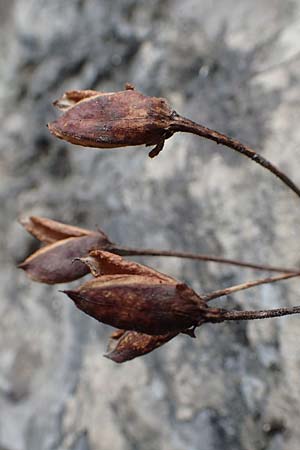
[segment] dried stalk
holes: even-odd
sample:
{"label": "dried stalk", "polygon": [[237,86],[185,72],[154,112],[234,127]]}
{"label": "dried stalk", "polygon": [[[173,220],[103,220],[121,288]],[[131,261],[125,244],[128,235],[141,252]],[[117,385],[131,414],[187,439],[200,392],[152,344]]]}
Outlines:
{"label": "dried stalk", "polygon": [[249,147],[236,140],[221,133],[201,125],[181,116],[174,112],[174,121],[170,129],[176,131],[181,131],[191,133],[213,141],[219,144],[221,144],[234,150],[249,158],[275,175],[299,197],[300,197],[300,190],[291,179],[273,164],[255,151]]}
{"label": "dried stalk", "polygon": [[217,320],[212,320],[212,322],[232,321],[243,320],[247,320],[264,319],[277,317],[296,314],[300,313],[300,306],[291,307],[281,308],[266,310],[244,311],[233,311],[219,310],[220,316]]}
{"label": "dried stalk", "polygon": [[296,273],[284,274],[283,275],[274,277],[268,277],[263,279],[250,281],[223,289],[217,290],[213,292],[203,296],[204,295],[200,296],[207,302],[223,296],[225,296],[260,285],[265,284],[273,283],[279,281],[288,279],[299,276],[300,272]]}
{"label": "dried stalk", "polygon": [[194,260],[232,265],[244,268],[249,268],[266,271],[282,273],[298,273],[300,269],[294,268],[288,268],[284,267],[267,265],[263,264],[257,264],[249,262],[232,259],[225,258],[203,254],[194,253],[188,252],[172,251],[166,250],[148,249],[144,249],[125,247],[114,245],[106,249],[113,253],[117,254],[121,256],[150,256],[171,257],[175,257]]}

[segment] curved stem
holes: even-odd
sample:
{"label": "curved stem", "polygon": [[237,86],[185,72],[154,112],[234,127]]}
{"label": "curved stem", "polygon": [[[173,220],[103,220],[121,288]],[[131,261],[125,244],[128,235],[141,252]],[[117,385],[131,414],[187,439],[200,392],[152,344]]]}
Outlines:
{"label": "curved stem", "polygon": [[273,164],[249,147],[236,140],[216,131],[203,126],[181,116],[174,112],[173,122],[169,130],[176,132],[176,131],[187,132],[203,137],[228,147],[244,155],[271,172],[277,177],[299,197],[300,197],[300,190],[291,179]]}
{"label": "curved stem", "polygon": [[267,265],[255,264],[254,263],[219,257],[202,254],[186,252],[164,250],[150,249],[141,249],[124,247],[113,245],[115,246],[109,246],[108,251],[117,254],[121,256],[151,256],[174,257],[210,262],[233,265],[240,267],[249,268],[273,272],[284,273],[298,273],[299,269],[295,268],[291,268],[271,266]]}
{"label": "curved stem", "polygon": [[206,295],[201,295],[201,297],[204,301],[208,302],[217,298],[224,296],[253,287],[260,285],[265,284],[276,282],[282,280],[288,279],[299,276],[300,272],[296,273],[293,273],[280,275],[275,277],[269,277],[262,279],[258,280],[250,281],[244,283],[219,290],[213,292]]}

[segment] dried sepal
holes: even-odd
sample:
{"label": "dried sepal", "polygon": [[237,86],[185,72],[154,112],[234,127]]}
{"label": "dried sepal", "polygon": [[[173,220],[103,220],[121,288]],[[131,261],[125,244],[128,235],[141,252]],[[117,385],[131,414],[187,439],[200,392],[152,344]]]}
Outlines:
{"label": "dried sepal", "polygon": [[162,335],[149,335],[144,333],[140,333],[135,331],[118,330],[111,334],[107,352],[104,356],[117,363],[122,363],[151,352],[160,347],[175,337],[179,333],[170,333]]}
{"label": "dried sepal", "polygon": [[168,130],[173,114],[172,110],[165,99],[154,97],[145,96],[128,85],[124,91],[108,93],[89,91],[74,91],[68,92],[54,104],[64,111],[61,117],[48,125],[50,132],[59,138],[77,145],[100,148],[112,148],[137,145],[156,146],[150,154],[153,158],[163,147],[164,141],[171,136],[172,132]]}
{"label": "dried sepal", "polygon": [[94,233],[90,235],[75,237],[59,240],[43,247],[27,258],[24,262],[19,265],[32,280],[44,283],[51,284],[61,283],[73,281],[87,274],[89,270],[85,265],[78,261],[74,261],[75,257],[87,255],[91,249],[105,246],[106,242],[101,234]]}
{"label": "dried sepal", "polygon": [[109,242],[108,238],[103,231],[93,231],[86,229],[69,225],[50,219],[42,217],[36,216],[23,216],[18,220],[26,230],[35,237],[42,242],[46,244],[52,243],[57,241],[71,237],[78,237],[90,235],[100,235]]}
{"label": "dried sepal", "polygon": [[71,90],[73,91],[68,91],[59,99],[53,102],[53,105],[59,109],[60,110],[64,111],[68,109],[83,100],[88,99],[94,96],[99,95],[99,91],[89,90]]}
{"label": "dried sepal", "polygon": [[118,255],[102,250],[96,249],[98,250],[92,250],[87,257],[80,258],[80,261],[87,265],[94,276],[97,277],[101,275],[126,274],[138,275],[150,277],[159,282],[166,282],[170,284],[174,284],[179,283],[175,279],[144,265],[131,261],[125,259]]}

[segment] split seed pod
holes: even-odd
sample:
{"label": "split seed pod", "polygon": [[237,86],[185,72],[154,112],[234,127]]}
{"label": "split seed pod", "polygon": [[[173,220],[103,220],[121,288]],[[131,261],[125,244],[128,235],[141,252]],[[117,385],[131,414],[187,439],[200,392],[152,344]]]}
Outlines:
{"label": "split seed pod", "polygon": [[19,265],[32,280],[44,283],[51,284],[61,283],[73,281],[85,275],[89,272],[88,268],[79,262],[74,260],[75,257],[87,255],[92,249],[99,248],[105,248],[111,244],[105,234],[100,231],[93,231],[71,226],[45,218],[37,217],[31,217],[19,220],[23,226],[34,236],[46,245],[27,258],[24,262]]}
{"label": "split seed pod", "polygon": [[[99,321],[120,329],[136,331],[150,335],[163,335],[169,333],[178,333],[197,326],[204,316],[207,309],[206,303],[191,289],[187,285],[147,267],[139,264],[126,261],[119,256],[102,251],[94,251],[91,256],[103,274],[85,283],[77,289],[64,291],[74,302],[79,309]],[[86,257],[81,260],[86,263]]]}
{"label": "split seed pod", "polygon": [[48,125],[50,132],[59,138],[78,145],[101,148],[112,148],[137,145],[156,146],[151,152],[150,156],[154,156],[163,148],[164,140],[173,135],[168,129],[173,112],[165,99],[146,96],[139,92],[134,90],[131,85],[126,85],[126,90],[113,93],[106,93],[94,91],[67,91],[62,98],[54,102],[55,106],[65,112],[61,117]]}

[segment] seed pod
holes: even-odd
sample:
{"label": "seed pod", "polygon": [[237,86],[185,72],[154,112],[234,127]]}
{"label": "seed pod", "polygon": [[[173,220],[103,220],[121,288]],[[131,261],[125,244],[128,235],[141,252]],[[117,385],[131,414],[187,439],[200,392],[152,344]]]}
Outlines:
{"label": "seed pod", "polygon": [[166,282],[144,275],[107,275],[101,276],[87,282],[77,289],[64,291],[74,302],[79,309],[99,321],[121,329],[137,331],[152,335],[158,335],[178,332],[197,325],[207,309],[205,302],[191,289],[183,283]]}
{"label": "seed pod", "polygon": [[32,255],[19,265],[32,280],[44,283],[51,284],[61,283],[73,281],[85,275],[89,272],[88,267],[78,261],[73,261],[76,257],[85,255],[94,248],[100,248],[108,244],[101,234],[94,233],[90,235],[63,239],[43,247]]}
{"label": "seed pod", "polygon": [[134,90],[132,86],[127,85],[126,90],[113,93],[106,93],[94,91],[68,91],[62,97],[53,104],[64,111],[61,117],[48,125],[50,132],[59,138],[77,145],[100,148],[112,148],[137,145],[156,146],[150,153],[152,157],[159,153],[163,147],[165,139],[169,138],[172,134],[168,129],[173,114],[172,110],[165,99],[146,96],[139,92]]}
{"label": "seed pod", "polygon": [[108,353],[104,355],[106,357],[118,363],[122,363],[143,355],[147,354],[165,344],[177,335],[177,333],[170,333],[163,335],[152,336],[134,331],[117,330],[116,332],[112,333],[108,347]]}
{"label": "seed pod", "polygon": [[[200,309],[205,309],[206,305],[194,291],[175,279],[144,265],[127,260],[118,255],[112,254],[106,251],[95,250],[90,252],[88,257],[80,258],[80,261],[87,265],[96,279],[86,283],[76,291],[64,291],[75,303],[77,307],[98,320],[120,328],[140,331],[152,335],[160,334],[158,330],[163,326],[163,317],[169,315],[163,309],[167,309],[173,301],[175,316],[176,312],[180,315],[180,308],[184,307],[182,323],[179,327],[182,332],[193,335],[186,329],[195,326]],[[130,309],[136,310],[136,316],[141,309],[141,318],[133,317],[135,312],[131,313]],[[192,319],[184,319],[185,311],[188,315],[189,307]],[[160,321],[156,322],[154,317],[161,314]],[[170,304],[165,303],[163,299],[168,299]],[[179,326],[174,324],[176,331]],[[115,312],[109,309],[117,308]],[[153,345],[149,341],[149,348]],[[167,325],[172,330],[172,325]],[[157,301],[158,306],[154,305]],[[158,305],[162,302],[161,307]]]}
{"label": "seed pod", "polygon": [[85,256],[92,250],[98,248],[105,248],[110,247],[111,243],[105,233],[99,230],[93,231],[68,225],[46,218],[35,216],[20,218],[20,222],[25,228],[30,233],[43,243],[48,244],[27,258],[19,267],[25,271],[29,277],[35,281],[51,284],[67,282],[75,280],[87,274],[89,270],[88,267],[73,259]]}

